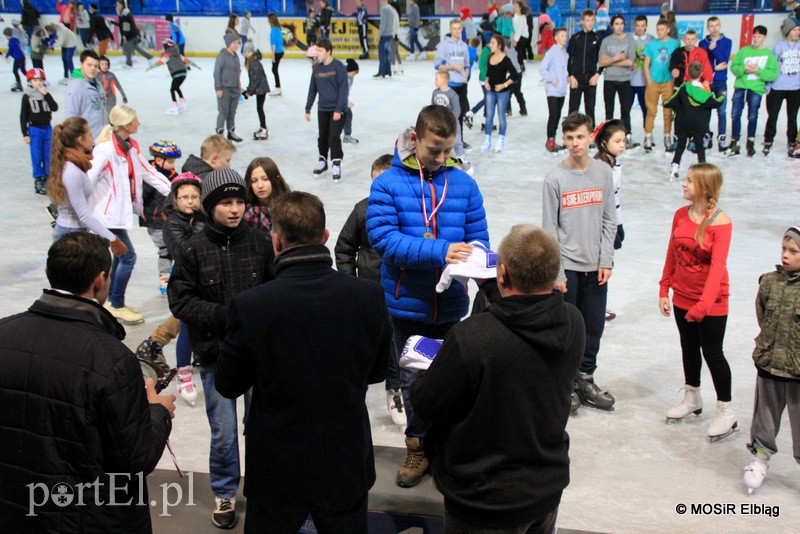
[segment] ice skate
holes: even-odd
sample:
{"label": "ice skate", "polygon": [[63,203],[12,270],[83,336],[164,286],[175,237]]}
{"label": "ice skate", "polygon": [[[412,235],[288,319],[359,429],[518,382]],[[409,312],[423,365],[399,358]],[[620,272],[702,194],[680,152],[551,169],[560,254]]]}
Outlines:
{"label": "ice skate", "polygon": [[703,145],[706,150],[710,150],[713,146],[713,142],[714,136],[713,132],[709,131],[707,132],[706,132],[703,138]]}
{"label": "ice skate", "polygon": [[640,145],[640,144],[633,141],[632,138],[631,134],[627,134],[626,137],[625,142],[625,146],[626,150],[632,150],[636,149],[641,146]]}
{"label": "ice skate", "polygon": [[570,413],[572,416],[576,416],[579,410],[580,404],[580,400],[577,394],[574,390],[571,394],[570,405]]}
{"label": "ice skate", "polygon": [[666,414],[666,422],[675,422],[683,419],[691,414],[700,415],[702,412],[702,400],[699,387],[686,385],[683,387],[684,393],[684,398],[679,404],[670,408]]}
{"label": "ice skate", "polygon": [[22,86],[19,84],[15,84],[17,83],[13,84],[12,83],[11,90],[13,92],[22,92],[23,90]]}
{"label": "ice skate", "polygon": [[323,156],[319,156],[318,162],[316,167],[313,172],[314,177],[318,177],[328,170],[327,159]]}
{"label": "ice skate", "polygon": [[268,140],[269,136],[268,135],[268,130],[265,128],[260,128],[260,129],[253,133],[253,139],[256,140]]}
{"label": "ice skate", "polygon": [[491,149],[492,141],[492,137],[490,134],[484,136],[484,141],[481,146],[481,151],[482,153],[486,153],[490,151]]}
{"label": "ice skate", "polygon": [[680,168],[679,164],[675,163],[673,163],[671,167],[669,182],[674,183],[678,181],[679,180],[680,172]]}
{"label": "ice skate", "polygon": [[708,436],[711,443],[716,442],[730,435],[738,430],[738,425],[733,407],[732,402],[725,402],[717,401],[717,409],[715,418],[708,430]]}
{"label": "ice skate", "polygon": [[41,195],[46,195],[47,193],[46,177],[36,177],[34,183],[35,193]]}
{"label": "ice skate", "polygon": [[232,129],[228,131],[227,138],[231,141],[237,142],[241,142],[244,140],[243,139],[237,136],[235,132],[235,129]]}
{"label": "ice skate", "polygon": [[653,138],[651,134],[647,134],[645,137],[644,143],[643,147],[646,153],[650,153],[652,151],[654,144]]}
{"label": "ice skate", "polygon": [[787,153],[788,157],[793,158],[800,158],[800,142],[796,142],[789,145]]}
{"label": "ice skate", "polygon": [[273,97],[277,97],[282,95],[282,91],[279,87],[268,93],[268,96]]}
{"label": "ice skate", "polygon": [[594,383],[593,374],[579,372],[575,380],[575,390],[582,404],[600,409],[606,411],[614,411],[615,398],[607,391],[603,390]]}
{"label": "ice skate", "polygon": [[181,113],[188,111],[188,107],[184,98],[181,98],[179,103],[178,106],[178,111]]}
{"label": "ice skate", "polygon": [[351,135],[345,135],[342,140],[344,143],[357,144],[359,143],[359,140]]}
{"label": "ice skate", "polygon": [[166,114],[171,115],[178,115],[180,112],[178,108],[177,102],[173,101],[170,106],[166,111]]}
{"label": "ice skate", "polygon": [[748,138],[746,144],[746,149],[747,155],[748,157],[752,157],[754,156],[756,152],[755,145],[755,138]]}
{"label": "ice skate", "polygon": [[616,313],[606,308],[605,313],[605,319],[608,323],[609,322],[616,318]]}
{"label": "ice skate", "polygon": [[473,127],[473,121],[474,115],[472,111],[471,110],[466,113],[464,117],[464,121],[468,128],[468,129],[472,129]]}
{"label": "ice skate", "polygon": [[723,155],[728,155],[730,148],[728,141],[728,135],[722,134],[717,137],[717,143],[719,152]]}
{"label": "ice skate", "polygon": [[472,150],[472,146],[467,143],[463,141],[462,142],[462,147],[464,148],[465,152],[471,152]]}
{"label": "ice skate", "polygon": [[388,389],[386,392],[387,407],[394,423],[399,426],[406,426],[406,414],[404,409],[402,396],[400,390]]}
{"label": "ice skate", "polygon": [[672,153],[676,151],[677,147],[677,140],[670,135],[664,137],[665,152]]}
{"label": "ice skate", "polygon": [[63,79],[59,80],[58,84],[64,86],[68,85],[69,81],[68,77]]}
{"label": "ice skate", "polygon": [[341,179],[341,160],[335,158],[332,162],[332,178],[335,184]]}
{"label": "ice skate", "polygon": [[688,141],[686,150],[692,153],[696,153],[697,152],[696,145],[693,139]]}
{"label": "ice skate", "polygon": [[496,144],[495,145],[494,149],[494,153],[501,153],[504,148],[505,135],[500,135]]}
{"label": "ice skate", "polygon": [[144,322],[143,316],[136,311],[130,308],[125,306],[118,308],[112,306],[108,300],[103,307],[112,314],[111,315],[120,321],[127,324],[136,324]]}
{"label": "ice skate", "polygon": [[752,494],[754,490],[760,488],[765,478],[768,468],[768,460],[761,457],[757,454],[749,465],[744,468],[744,474],[743,479],[744,483],[748,489],[748,495]]}
{"label": "ice skate", "polygon": [[741,147],[739,143],[738,139],[732,139],[732,141],[728,149],[727,155],[732,156],[739,155],[741,151]]}
{"label": "ice skate", "polygon": [[178,390],[181,397],[189,406],[195,406],[195,404],[198,394],[192,379],[192,369],[190,365],[179,369],[177,377],[178,377]]}
{"label": "ice skate", "polygon": [[554,139],[552,138],[548,138],[546,142],[546,148],[547,152],[552,153],[557,153],[559,149],[559,148]]}
{"label": "ice skate", "polygon": [[772,143],[770,142],[766,142],[763,144],[762,153],[765,155],[763,156],[768,156],[771,149]]}
{"label": "ice skate", "polygon": [[150,336],[137,347],[136,352],[137,357],[144,359],[155,364],[159,367],[166,373],[170,371],[171,369],[166,360],[163,353],[163,346],[160,342],[154,341]]}

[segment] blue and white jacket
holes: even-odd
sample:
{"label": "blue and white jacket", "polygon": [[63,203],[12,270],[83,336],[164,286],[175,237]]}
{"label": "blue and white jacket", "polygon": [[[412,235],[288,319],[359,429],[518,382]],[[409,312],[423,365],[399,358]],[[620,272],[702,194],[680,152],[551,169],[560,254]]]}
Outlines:
{"label": "blue and white jacket", "polygon": [[[469,298],[466,286],[456,281],[443,293],[437,294],[435,289],[443,269],[448,248],[453,243],[477,241],[489,247],[489,238],[482,196],[475,180],[455,166],[455,160],[450,159],[438,170],[427,175],[421,185],[419,164],[407,144],[409,129],[401,137],[396,148],[392,166],[373,181],[368,202],[367,217],[367,228],[370,245],[382,256],[381,281],[390,315],[396,318],[423,322],[429,324],[440,324],[459,320],[468,312]],[[421,201],[423,187],[426,210],[428,217],[442,197],[446,182],[447,186],[446,199],[431,222],[430,231],[435,238],[422,237],[426,232]]]}

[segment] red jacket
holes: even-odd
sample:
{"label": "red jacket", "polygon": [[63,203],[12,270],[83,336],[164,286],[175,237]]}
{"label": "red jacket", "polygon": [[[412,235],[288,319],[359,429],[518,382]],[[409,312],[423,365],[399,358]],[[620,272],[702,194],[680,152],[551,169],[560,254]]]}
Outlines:
{"label": "red jacket", "polygon": [[669,297],[669,288],[673,290],[673,305],[689,311],[685,318],[694,321],[700,321],[706,316],[723,316],[728,314],[729,281],[726,265],[732,231],[732,224],[723,224],[707,227],[704,236],[704,244],[702,249],[693,236],[699,225],[690,219],[688,205],[676,211],[674,218],[660,285],[660,298]]}
{"label": "red jacket", "polygon": [[672,54],[670,62],[670,70],[677,68],[681,74],[675,78],[675,86],[678,87],[684,82],[691,82],[688,72],[688,67],[691,62],[699,62],[703,67],[703,73],[699,81],[712,84],[714,72],[711,63],[708,51],[698,46],[690,52],[686,51],[685,47],[681,47],[675,50]]}

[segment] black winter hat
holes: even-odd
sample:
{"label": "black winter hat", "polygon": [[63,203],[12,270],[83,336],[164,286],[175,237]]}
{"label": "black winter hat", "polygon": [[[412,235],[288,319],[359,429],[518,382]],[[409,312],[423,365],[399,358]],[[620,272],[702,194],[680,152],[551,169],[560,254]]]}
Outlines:
{"label": "black winter hat", "polygon": [[216,204],[222,200],[231,197],[240,198],[246,201],[247,197],[247,192],[244,180],[240,174],[231,168],[224,168],[222,169],[216,169],[207,174],[203,180],[201,191],[201,200],[203,207],[207,214],[211,215]]}
{"label": "black winter hat", "polygon": [[357,62],[353,59],[349,57],[346,61],[346,71],[349,72],[358,72],[359,70],[359,66]]}

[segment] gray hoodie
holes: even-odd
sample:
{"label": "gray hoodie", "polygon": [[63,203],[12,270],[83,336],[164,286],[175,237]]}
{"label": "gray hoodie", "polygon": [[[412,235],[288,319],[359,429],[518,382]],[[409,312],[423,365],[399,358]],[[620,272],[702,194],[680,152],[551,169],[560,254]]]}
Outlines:
{"label": "gray hoodie", "polygon": [[565,97],[567,93],[568,83],[568,65],[569,55],[565,50],[554,44],[545,54],[540,66],[540,73],[542,77],[546,82],[545,89],[547,97]]}
{"label": "gray hoodie", "polygon": [[232,89],[238,90],[240,86],[240,75],[241,65],[238,55],[230,53],[227,49],[222,49],[216,59],[214,69],[214,80],[215,90]]}
{"label": "gray hoodie", "polygon": [[76,68],[72,75],[67,86],[66,91],[65,118],[81,117],[87,120],[95,140],[99,135],[104,125],[108,124],[108,114],[105,107],[104,94],[97,79],[91,81],[82,76],[80,69]]}
{"label": "gray hoodie", "polygon": [[379,37],[393,37],[394,33],[393,29],[394,25],[394,17],[398,16],[396,11],[388,3],[380,8],[380,16]]}
{"label": "gray hoodie", "polygon": [[452,70],[448,71],[450,76],[450,86],[459,86],[467,82],[467,69],[469,66],[469,55],[466,43],[460,40],[460,36],[455,39],[451,37],[446,37],[436,46],[436,55],[434,61],[434,67],[437,71],[441,65],[455,65],[459,64],[463,65],[464,70]]}

